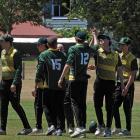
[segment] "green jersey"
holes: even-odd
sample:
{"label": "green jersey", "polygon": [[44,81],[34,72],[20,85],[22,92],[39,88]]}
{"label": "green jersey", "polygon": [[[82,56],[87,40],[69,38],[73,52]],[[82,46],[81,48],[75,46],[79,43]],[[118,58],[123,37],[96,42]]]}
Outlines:
{"label": "green jersey", "polygon": [[69,48],[68,52],[68,56],[67,61],[66,63],[71,66],[69,76],[69,80],[79,80],[84,81],[82,80],[87,80],[88,76],[87,75],[87,68],[89,61],[91,50],[92,49],[87,46],[81,44],[77,44]]}
{"label": "green jersey", "polygon": [[55,49],[49,49],[41,53],[39,57],[39,61],[36,74],[36,82],[40,82],[43,78],[43,81],[45,81],[46,87],[50,89],[57,90],[61,89],[58,86],[58,81],[60,77],[64,67],[66,59],[65,55],[61,52]]}

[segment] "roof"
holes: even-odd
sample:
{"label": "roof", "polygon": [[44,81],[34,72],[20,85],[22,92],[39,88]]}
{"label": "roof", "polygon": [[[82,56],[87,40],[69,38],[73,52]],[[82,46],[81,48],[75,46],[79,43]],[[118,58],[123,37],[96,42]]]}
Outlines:
{"label": "roof", "polygon": [[49,28],[45,27],[41,25],[35,25],[31,22],[23,22],[25,23],[14,24],[13,26],[13,30],[12,28],[11,34],[13,37],[26,38],[32,38],[47,37],[54,36],[58,36],[56,33]]}

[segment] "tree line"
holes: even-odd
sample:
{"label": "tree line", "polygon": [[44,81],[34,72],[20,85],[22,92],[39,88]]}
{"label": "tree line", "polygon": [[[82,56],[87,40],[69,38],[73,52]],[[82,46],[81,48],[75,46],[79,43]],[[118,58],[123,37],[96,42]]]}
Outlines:
{"label": "tree line", "polygon": [[[87,19],[88,23],[88,28],[95,26],[101,30],[101,31],[108,30],[109,32],[113,32],[113,34],[114,38],[118,39],[118,41],[121,36],[128,36],[132,38],[133,42],[133,50],[136,55],[140,57],[140,23],[140,1],[138,0],[70,0],[70,5],[69,12],[67,16],[70,18],[76,17],[82,19]],[[43,14],[42,9],[44,4],[50,0],[0,0],[0,26],[1,30],[3,30],[9,33],[11,32],[13,24],[28,21],[33,21],[35,25],[36,24],[38,23],[42,23],[42,18]],[[64,4],[62,3],[62,5],[66,5]]]}

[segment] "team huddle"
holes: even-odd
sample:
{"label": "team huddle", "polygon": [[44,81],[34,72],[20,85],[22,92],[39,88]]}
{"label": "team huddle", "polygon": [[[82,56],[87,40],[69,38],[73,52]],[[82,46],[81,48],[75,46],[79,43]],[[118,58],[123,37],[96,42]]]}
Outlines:
{"label": "team huddle", "polygon": [[[136,73],[138,69],[137,60],[135,56],[131,52],[131,44],[132,40],[128,37],[122,37],[119,42],[119,47],[117,52],[111,48],[111,40],[109,36],[105,34],[98,34],[95,28],[91,30],[91,32],[93,37],[89,45],[85,42],[87,35],[84,31],[78,31],[75,35],[76,44],[68,48],[68,53],[64,52],[64,48],[62,44],[57,44],[57,38],[40,38],[37,43],[37,48],[40,53],[37,60],[36,72],[34,88],[32,94],[35,98],[34,106],[36,121],[36,127],[32,129],[29,123],[23,108],[20,104],[20,96],[22,85],[22,59],[20,53],[13,46],[13,38],[11,35],[5,34],[0,37],[0,44],[2,48],[1,57],[2,74],[0,86],[0,117],[1,121],[0,128],[0,135],[6,135],[6,131],[8,112],[8,105],[10,100],[12,106],[19,116],[23,124],[24,129],[22,129],[17,135],[33,135],[44,134],[48,136],[52,135],[61,136],[66,132],[70,135],[71,138],[85,138],[87,133],[86,124],[86,103],[88,80],[91,75],[87,75],[87,70],[95,70],[96,74],[96,78],[94,82],[94,89],[93,100],[98,124],[95,130],[95,136],[100,136],[109,137],[112,135],[126,136],[131,134],[131,126],[132,110],[134,94],[134,84]],[[121,120],[119,112],[119,108],[122,103],[126,119],[126,129],[121,129]],[[43,111],[49,128],[47,131],[43,133],[42,121],[42,117]],[[103,106],[104,97],[105,97],[106,119],[106,123],[104,120],[102,108]],[[95,58],[95,65],[89,65],[90,56]],[[111,130],[111,127],[113,119],[115,120],[115,129]],[[65,127],[65,121],[66,120],[67,124]]]}

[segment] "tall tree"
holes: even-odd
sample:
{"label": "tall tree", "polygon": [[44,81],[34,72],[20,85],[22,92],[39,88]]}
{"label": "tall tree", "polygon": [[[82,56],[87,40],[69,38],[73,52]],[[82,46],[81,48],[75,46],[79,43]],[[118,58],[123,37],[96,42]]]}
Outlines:
{"label": "tall tree", "polygon": [[32,21],[38,23],[42,21],[41,18],[41,10],[43,6],[43,4],[47,1],[45,0],[0,0],[0,25],[1,29],[9,33],[10,33],[12,29],[12,25],[15,23],[23,22],[29,20],[27,21]]}
{"label": "tall tree", "polygon": [[140,40],[140,15],[140,1],[138,0],[71,0],[71,7],[72,7],[69,13],[70,17],[86,18],[88,22],[88,26],[91,27],[94,25],[101,29],[106,29],[109,31],[113,31],[115,38],[119,38],[122,36],[127,35],[131,37],[134,41],[134,50],[137,51],[135,50],[139,51],[139,58],[140,56],[140,46],[139,48]]}

